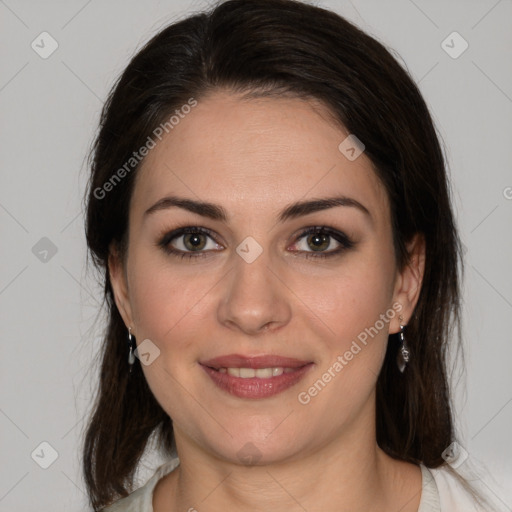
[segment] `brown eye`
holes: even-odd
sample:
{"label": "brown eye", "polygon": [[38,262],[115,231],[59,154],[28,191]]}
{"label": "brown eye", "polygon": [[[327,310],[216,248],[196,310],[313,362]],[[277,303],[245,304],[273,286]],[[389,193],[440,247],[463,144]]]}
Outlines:
{"label": "brown eye", "polygon": [[209,256],[211,252],[223,249],[221,245],[215,242],[213,235],[210,231],[205,228],[190,226],[179,228],[168,233],[163,236],[157,244],[168,254],[182,258],[196,258]]}
{"label": "brown eye", "polygon": [[355,245],[348,236],[343,233],[333,229],[321,226],[317,226],[308,228],[301,233],[294,245],[294,252],[302,253],[306,258],[324,258],[338,255],[351,248]]}
{"label": "brown eye", "polygon": [[315,251],[323,251],[329,247],[330,241],[331,236],[324,234],[315,234],[308,235],[307,242],[311,248]]}
{"label": "brown eye", "polygon": [[188,234],[183,235],[183,244],[187,250],[194,251],[203,249],[206,245],[206,238],[207,238],[204,234],[200,233],[196,233],[192,234],[186,233]]}

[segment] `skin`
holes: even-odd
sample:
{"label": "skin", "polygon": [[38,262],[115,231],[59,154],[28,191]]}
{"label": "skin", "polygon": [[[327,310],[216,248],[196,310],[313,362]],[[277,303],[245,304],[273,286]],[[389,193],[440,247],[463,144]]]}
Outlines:
{"label": "skin", "polygon": [[[347,135],[318,103],[284,97],[247,100],[226,91],[217,91],[204,98],[147,156],[138,174],[130,206],[128,254],[123,263],[112,246],[109,267],[116,303],[127,327],[131,327],[138,344],[147,338],[159,348],[160,355],[143,370],[153,394],[172,419],[181,466],[158,482],[153,499],[154,512],[195,509],[199,512],[225,510],[252,511],[417,511],[421,493],[420,467],[390,458],[377,446],[375,428],[375,389],[389,334],[400,331],[397,313],[306,406],[298,401],[298,393],[306,391],[350,348],[352,341],[398,302],[405,325],[417,303],[424,267],[424,240],[418,236],[409,243],[410,262],[400,273],[395,263],[388,197],[365,154],[350,162],[337,148]],[[314,366],[300,383],[275,396],[259,400],[238,398],[218,389],[197,362],[231,353],[249,355],[276,354],[314,362]],[[169,255],[157,244],[163,234],[183,225],[206,227],[215,235],[202,237],[206,257],[188,260]],[[326,226],[346,234],[355,245],[332,258],[306,258],[304,254],[315,254],[315,245],[300,233],[308,226]],[[357,200],[368,209],[370,216],[352,206],[338,206],[279,223],[276,215],[291,202],[343,195]],[[172,195],[220,204],[228,214],[227,222],[218,221],[175,207],[144,215],[145,211],[163,197]],[[250,264],[237,254],[236,247],[250,235],[264,251]],[[255,464],[245,465],[237,454],[248,442],[254,445],[260,458]],[[182,235],[171,243],[176,249],[191,250]],[[325,253],[341,247],[334,238],[328,238]]]}

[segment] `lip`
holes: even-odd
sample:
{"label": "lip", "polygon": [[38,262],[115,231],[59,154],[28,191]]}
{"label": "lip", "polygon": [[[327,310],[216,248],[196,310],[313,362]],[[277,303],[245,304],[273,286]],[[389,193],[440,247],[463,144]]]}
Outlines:
{"label": "lip", "polygon": [[[252,356],[244,356],[232,354],[200,362],[201,366],[218,388],[236,397],[250,399],[261,399],[274,396],[290,388],[303,379],[313,366],[314,362],[302,361],[297,359],[274,355]],[[268,378],[242,378],[219,372],[218,368],[237,367],[259,369],[259,368],[280,367],[294,369],[290,372]]]}

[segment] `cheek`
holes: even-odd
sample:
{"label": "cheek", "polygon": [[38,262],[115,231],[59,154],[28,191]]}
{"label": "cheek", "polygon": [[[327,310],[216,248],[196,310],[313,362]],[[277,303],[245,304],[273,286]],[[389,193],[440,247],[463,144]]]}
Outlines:
{"label": "cheek", "polygon": [[180,266],[168,264],[159,256],[142,257],[134,261],[130,292],[134,318],[139,330],[144,337],[152,339],[159,344],[172,339],[178,339],[179,332],[183,333],[183,326],[193,326],[199,324],[203,302],[207,297],[208,291],[214,286],[215,280],[210,276],[202,274],[199,270],[180,271]]}
{"label": "cheek", "polygon": [[147,382],[156,400],[167,413],[178,423],[188,423],[193,418],[192,424],[204,422],[204,411],[199,404],[192,400],[190,393],[194,396],[201,396],[193,390],[198,373],[196,358],[207,331],[204,326],[207,315],[212,316],[204,310],[208,302],[208,293],[218,280],[197,271],[180,272],[179,266],[162,262],[162,257],[149,256],[133,258],[132,275],[130,282],[130,297],[135,321],[139,332],[137,343],[148,338],[159,348],[159,355],[150,365],[141,365]]}
{"label": "cheek", "polygon": [[[391,306],[394,280],[394,268],[393,255],[382,256],[376,251],[361,252],[353,254],[333,272],[323,278],[316,279],[310,278],[297,281],[294,288],[299,296],[327,327],[332,337],[342,346],[348,341],[356,338],[360,333],[374,325],[379,319],[381,314],[385,314]],[[380,321],[378,327],[385,331],[386,338],[389,326],[389,322],[382,328]]]}
{"label": "cheek", "polygon": [[[327,328],[322,338],[321,357],[318,367],[301,389],[303,393],[301,404],[311,401],[318,407],[328,410],[332,407],[343,415],[354,411],[357,406],[366,402],[374,387],[384,359],[391,320],[398,314],[392,303],[394,276],[394,255],[391,250],[385,254],[376,250],[368,250],[360,252],[341,266],[339,272],[325,280],[322,287],[310,288],[309,296],[304,300]],[[305,287],[300,293],[306,293]]]}

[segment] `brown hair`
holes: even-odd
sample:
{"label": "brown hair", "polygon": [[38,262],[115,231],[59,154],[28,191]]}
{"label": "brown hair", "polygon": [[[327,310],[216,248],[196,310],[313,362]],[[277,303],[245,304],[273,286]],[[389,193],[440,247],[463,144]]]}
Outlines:
{"label": "brown hair", "polygon": [[86,239],[94,262],[100,272],[109,320],[104,337],[99,388],[85,437],[83,451],[83,468],[91,505],[97,510],[132,491],[135,471],[151,434],[155,434],[164,454],[173,454],[172,421],[152,395],[138,361],[129,374],[126,328],[114,302],[107,264],[110,247],[117,247],[122,255],[126,255],[129,206],[138,165],[103,197],[98,192],[144,143],[155,128],[192,97],[198,100],[209,92],[221,88],[254,96],[291,94],[301,98],[320,100],[343,127],[360,139],[389,197],[397,264],[400,269],[407,263],[406,243],[417,233],[423,233],[426,243],[425,273],[420,297],[406,332],[413,357],[403,375],[399,372],[395,361],[398,345],[392,334],[377,386],[377,442],[384,451],[396,458],[437,468],[444,463],[442,452],[455,440],[446,369],[446,350],[455,328],[459,334],[459,279],[462,270],[460,244],[455,228],[443,155],[429,111],[414,81],[382,44],[333,12],[293,0],[228,0],[207,11],[172,24],[152,38],[133,58],[111,92],[102,110],[100,127],[91,154],[91,174],[86,197]]}

